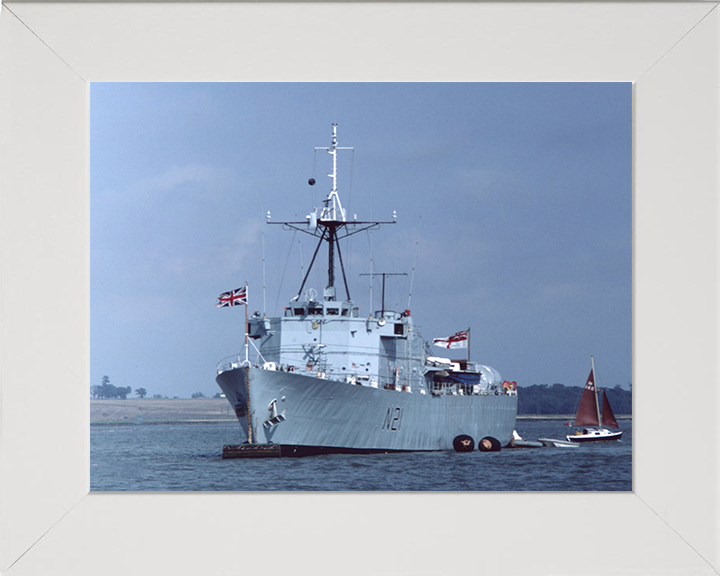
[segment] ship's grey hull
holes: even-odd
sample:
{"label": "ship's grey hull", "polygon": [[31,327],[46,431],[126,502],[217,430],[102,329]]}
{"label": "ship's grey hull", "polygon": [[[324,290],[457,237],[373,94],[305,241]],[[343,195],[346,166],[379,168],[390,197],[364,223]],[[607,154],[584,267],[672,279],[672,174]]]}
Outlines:
{"label": "ship's grey hull", "polygon": [[288,372],[240,366],[221,372],[216,379],[236,413],[246,440],[255,443],[273,443],[309,452],[439,451],[453,449],[453,439],[462,434],[470,435],[476,444],[486,436],[495,437],[504,446],[510,442],[516,419],[517,396],[501,395],[437,395],[405,392],[357,385]]}

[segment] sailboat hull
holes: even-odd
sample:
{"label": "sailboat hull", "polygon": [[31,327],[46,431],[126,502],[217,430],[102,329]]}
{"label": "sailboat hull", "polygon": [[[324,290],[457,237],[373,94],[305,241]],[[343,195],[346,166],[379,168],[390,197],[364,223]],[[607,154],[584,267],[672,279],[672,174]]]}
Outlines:
{"label": "sailboat hull", "polygon": [[477,445],[486,435],[495,438],[504,446],[509,444],[516,420],[517,396],[503,395],[437,395],[376,388],[295,373],[240,366],[219,373],[216,380],[236,412],[245,442],[282,445],[284,454],[293,455],[335,452],[421,451],[453,450],[453,439],[462,434],[470,435]]}
{"label": "sailboat hull", "polygon": [[605,429],[587,429],[572,435],[566,435],[568,441],[579,443],[591,442],[612,441],[620,440],[623,434],[622,431],[615,432]]}

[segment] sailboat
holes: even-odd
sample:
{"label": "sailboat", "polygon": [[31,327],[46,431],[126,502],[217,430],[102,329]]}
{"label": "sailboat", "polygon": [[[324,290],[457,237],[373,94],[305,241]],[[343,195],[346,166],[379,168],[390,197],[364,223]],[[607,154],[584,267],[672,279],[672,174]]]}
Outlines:
{"label": "sailboat", "polygon": [[578,427],[588,427],[566,436],[568,441],[575,442],[588,442],[617,440],[621,439],[623,432],[619,430],[615,432],[601,426],[608,426],[619,429],[617,422],[608,399],[607,394],[603,391],[602,410],[601,414],[595,379],[594,359],[591,355],[591,371],[584,388],[573,426]]}

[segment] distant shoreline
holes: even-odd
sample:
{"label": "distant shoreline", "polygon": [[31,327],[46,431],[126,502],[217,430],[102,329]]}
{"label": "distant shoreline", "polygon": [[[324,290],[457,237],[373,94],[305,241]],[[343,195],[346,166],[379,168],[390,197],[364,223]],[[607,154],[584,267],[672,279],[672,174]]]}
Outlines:
{"label": "distant shoreline", "polygon": [[[133,398],[125,400],[117,399],[90,399],[90,423],[94,426],[119,425],[187,424],[217,424],[238,422],[228,401],[224,398],[168,399],[142,398]],[[554,421],[572,421],[575,415],[518,414],[517,421],[547,420]],[[616,415],[617,420],[632,420],[632,415]]]}

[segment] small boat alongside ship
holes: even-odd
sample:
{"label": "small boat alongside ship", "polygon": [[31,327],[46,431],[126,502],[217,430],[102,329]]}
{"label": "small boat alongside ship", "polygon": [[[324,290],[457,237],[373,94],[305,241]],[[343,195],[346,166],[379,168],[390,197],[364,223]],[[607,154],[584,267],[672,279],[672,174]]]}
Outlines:
{"label": "small boat alongside ship", "polygon": [[567,448],[575,448],[579,447],[579,444],[563,440],[547,438],[539,438],[537,442],[546,447]]}
{"label": "small boat alongside ship", "polygon": [[565,447],[575,448],[579,447],[579,444],[569,442],[565,440],[561,440],[548,438],[540,438],[536,441],[525,440],[515,431],[513,431],[513,439],[511,442],[511,447],[516,448],[537,448],[550,447],[567,448]]}
{"label": "small boat alongside ship", "polygon": [[[585,427],[566,437],[568,441],[577,443],[620,440],[623,433],[619,428],[605,391],[603,391],[602,412],[598,398],[598,390],[596,385],[594,360],[591,355],[591,371],[582,393],[576,417],[572,425],[576,427]],[[608,426],[619,430],[615,432],[601,426]]]}
{"label": "small boat alongside ship", "polygon": [[[333,125],[331,145],[325,149],[332,157],[331,189],[321,207],[313,209],[303,222],[276,222],[285,228],[303,232],[317,238],[317,247],[298,292],[288,303],[281,316],[269,318],[257,311],[248,318],[248,286],[222,294],[217,306],[245,305],[246,328],[244,353],[226,359],[218,364],[216,381],[235,412],[240,425],[243,443],[238,446],[226,446],[223,457],[298,456],[327,453],[357,453],[452,450],[462,435],[461,446],[508,446],[515,426],[517,407],[517,388],[514,382],[505,381],[495,369],[469,360],[432,356],[410,310],[386,310],[384,297],[381,309],[365,315],[350,297],[339,241],[353,234],[394,222],[348,220],[340,199],[337,184],[337,125]],[[327,248],[328,280],[320,298],[314,289],[304,290],[309,273],[323,244]],[[469,331],[438,340],[436,345],[449,349],[466,348]],[[338,260],[345,296],[340,298],[335,273]]]}

